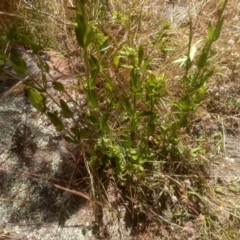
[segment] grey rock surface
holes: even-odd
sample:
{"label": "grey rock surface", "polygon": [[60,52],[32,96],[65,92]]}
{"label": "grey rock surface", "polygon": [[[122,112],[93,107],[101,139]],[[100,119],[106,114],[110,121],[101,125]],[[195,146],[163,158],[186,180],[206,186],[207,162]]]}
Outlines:
{"label": "grey rock surface", "polygon": [[[92,208],[88,205],[84,199],[61,190],[54,187],[51,183],[55,183],[68,188],[85,192],[88,184],[80,178],[85,178],[81,172],[76,170],[77,165],[81,166],[80,159],[73,159],[73,151],[77,149],[73,146],[67,145],[62,138],[61,133],[57,133],[47,118],[39,113],[32,106],[23,88],[19,84],[17,87],[21,90],[17,94],[11,93],[10,89],[15,87],[18,82],[9,76],[1,76],[0,87],[0,233],[4,236],[8,236],[12,239],[84,239],[94,239],[91,227],[94,219]],[[27,61],[28,72],[38,78],[40,70],[37,65],[36,60],[31,54],[24,53],[23,57]],[[70,182],[71,175],[75,181],[82,180],[83,184],[78,184]],[[16,76],[22,78],[26,76]],[[48,82],[52,78],[48,78]]]}
{"label": "grey rock surface", "polygon": [[[94,235],[95,217],[93,209],[86,201],[85,199],[57,188],[52,184],[57,184],[66,188],[75,190],[83,193],[88,194],[90,188],[88,178],[88,174],[84,166],[83,158],[78,148],[64,141],[61,133],[57,133],[54,127],[46,117],[40,113],[32,106],[24,89],[17,85],[19,83],[8,76],[1,76],[4,81],[0,82],[0,235],[14,239],[49,240],[80,240],[97,239]],[[116,240],[120,239],[127,240],[132,240],[130,228],[126,224],[125,218],[126,210],[123,206],[120,210],[113,209],[110,205],[103,208],[103,224],[109,236],[109,239]],[[36,60],[32,54],[22,53],[27,63],[28,71],[36,77],[39,77],[40,70],[36,64]],[[60,98],[59,93],[52,88],[51,79],[47,74],[48,90],[57,100]],[[65,85],[76,81],[75,77],[58,76],[59,80]],[[81,96],[77,99],[72,91],[72,96],[84,106],[84,98]],[[56,110],[50,100],[47,104],[52,110]],[[20,89],[17,94],[8,90],[13,88]],[[27,76],[17,76],[23,78]],[[101,239],[105,239],[103,235]]]}
{"label": "grey rock surface", "polygon": [[79,211],[86,207],[85,200],[58,189],[48,184],[48,181],[60,183],[60,176],[66,180],[74,170],[74,166],[72,161],[70,152],[63,146],[61,136],[55,133],[55,130],[47,120],[36,112],[22,93],[21,95],[7,98],[0,104],[0,122],[2,127],[0,129],[0,193],[0,225],[5,226],[4,231],[9,233],[14,232],[21,237],[28,239],[90,239],[92,231],[87,229],[91,225],[93,216],[90,208],[81,215]]}

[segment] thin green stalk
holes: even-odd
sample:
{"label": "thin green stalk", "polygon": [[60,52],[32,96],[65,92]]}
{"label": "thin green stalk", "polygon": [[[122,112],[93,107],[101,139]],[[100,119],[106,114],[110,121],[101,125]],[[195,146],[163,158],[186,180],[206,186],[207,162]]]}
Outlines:
{"label": "thin green stalk", "polygon": [[[90,67],[88,59],[89,59],[89,55],[88,50],[86,46],[83,46],[83,50],[84,54],[83,59],[84,57],[85,72],[87,81],[87,85],[89,89],[90,87]],[[85,3],[83,3],[79,2],[79,9],[83,18],[84,23],[85,21],[86,26],[88,25],[88,21],[86,11]]]}
{"label": "thin green stalk", "polygon": [[190,54],[192,41],[193,35],[193,30],[192,21],[190,17],[190,31],[189,36],[188,51],[187,58],[186,67],[186,71],[185,76],[187,76],[190,68],[191,68],[191,63]]}
{"label": "thin green stalk", "polygon": [[83,48],[84,52],[84,63],[86,71],[86,75],[87,83],[88,88],[90,89],[90,69],[89,60],[88,62],[89,55],[87,49],[87,47],[85,47]]}
{"label": "thin green stalk", "polygon": [[137,95],[138,94],[134,93],[133,100],[133,115],[131,121],[131,132],[135,132],[135,123],[136,109]]}

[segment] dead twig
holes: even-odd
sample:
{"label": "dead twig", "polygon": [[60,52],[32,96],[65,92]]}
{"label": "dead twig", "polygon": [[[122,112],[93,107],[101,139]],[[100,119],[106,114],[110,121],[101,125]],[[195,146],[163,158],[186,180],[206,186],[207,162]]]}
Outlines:
{"label": "dead twig", "polygon": [[10,172],[16,174],[22,175],[33,179],[36,179],[44,183],[49,184],[57,188],[62,190],[73,194],[84,198],[92,203],[98,204],[99,206],[103,206],[103,204],[99,201],[95,200],[91,198],[87,195],[81,192],[69,189],[54,183],[47,181],[41,179],[42,176],[38,175],[38,174],[22,172],[8,169],[0,168],[1,171]]}

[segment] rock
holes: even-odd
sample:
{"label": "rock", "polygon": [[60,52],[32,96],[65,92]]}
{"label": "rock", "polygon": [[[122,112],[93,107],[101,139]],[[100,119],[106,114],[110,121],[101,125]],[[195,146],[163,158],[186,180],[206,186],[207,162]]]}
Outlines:
{"label": "rock", "polygon": [[[87,181],[85,181],[87,172],[84,169],[84,163],[80,155],[78,159],[73,158],[74,153],[77,151],[76,146],[64,142],[61,133],[57,133],[47,118],[39,113],[31,104],[23,88],[16,94],[9,93],[9,88],[13,88],[17,82],[8,76],[4,76],[4,81],[1,81],[0,90],[0,225],[3,230],[5,235],[15,237],[14,239],[82,239],[94,239],[91,228],[92,220],[92,209],[87,204],[84,199],[61,190],[53,186],[54,183],[70,189],[73,188],[77,191],[84,192],[88,185]],[[37,78],[41,76],[41,72],[32,53],[25,52],[21,55],[27,61],[28,72]],[[65,75],[52,69],[51,75],[55,72],[57,77],[63,76],[60,80],[66,84],[78,80],[75,78],[66,79]],[[17,75],[14,71],[10,69],[11,73],[22,79],[27,76],[22,75]],[[79,212],[86,208],[85,214],[80,215]],[[47,79],[49,83],[53,80],[48,74]],[[55,90],[55,97],[59,98],[58,94]],[[54,91],[50,84],[49,90]],[[49,100],[48,104],[52,104]]]}

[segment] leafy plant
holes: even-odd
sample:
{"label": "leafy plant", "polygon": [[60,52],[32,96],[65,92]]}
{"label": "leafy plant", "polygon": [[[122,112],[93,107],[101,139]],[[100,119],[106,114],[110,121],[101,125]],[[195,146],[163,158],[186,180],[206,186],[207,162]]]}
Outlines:
{"label": "leafy plant", "polygon": [[[82,85],[87,104],[83,107],[78,98],[74,98],[63,83],[54,79],[51,82],[53,88],[61,94],[61,99],[55,99],[48,88],[47,79],[49,75],[49,67],[38,55],[38,63],[41,70],[41,81],[24,82],[27,86],[28,95],[34,107],[48,118],[58,131],[64,131],[64,137],[66,141],[79,145],[85,152],[93,174],[102,180],[110,170],[114,177],[124,185],[132,195],[132,188],[137,189],[132,183],[137,180],[145,180],[146,174],[156,169],[156,161],[160,166],[157,174],[159,178],[166,175],[172,168],[172,161],[178,167],[185,158],[193,160],[196,165],[202,167],[202,162],[197,159],[204,151],[201,146],[186,145],[182,136],[181,131],[188,127],[192,116],[202,102],[207,91],[206,84],[213,73],[210,60],[210,51],[214,42],[219,38],[223,22],[223,12],[227,4],[226,0],[221,10],[215,28],[209,23],[207,40],[193,43],[193,25],[190,20],[190,28],[188,49],[185,57],[174,61],[181,64],[185,71],[182,77],[182,87],[178,93],[178,97],[172,97],[166,89],[168,80],[164,72],[157,74],[151,70],[152,58],[148,56],[146,49],[142,44],[131,44],[131,41],[121,41],[121,44],[112,36],[105,33],[97,23],[96,19],[91,19],[89,12],[89,4],[94,2],[78,0],[76,7],[76,19],[74,27],[77,43],[79,47],[79,55],[83,56],[84,72],[78,75],[78,82]],[[27,73],[26,62],[15,52],[10,50],[10,60],[16,72],[23,74]],[[157,209],[165,205],[166,196],[170,197],[178,194],[175,188],[177,181],[173,180],[174,184],[170,184],[172,189],[170,193],[166,190],[162,190],[161,196],[164,203],[159,203]],[[129,31],[131,22],[130,18],[115,12],[115,19],[126,25]],[[153,43],[160,44],[163,49],[163,39],[169,26],[166,24]],[[161,105],[165,98],[170,98],[166,112],[162,110]],[[167,180],[163,179],[157,188],[166,188]],[[181,219],[185,213],[177,211],[175,217]],[[189,165],[185,164],[184,174],[190,172]],[[36,49],[34,52],[38,53],[38,48],[28,41],[26,42]],[[75,86],[75,94],[79,95],[79,86]],[[15,39],[13,32],[9,35],[9,39]],[[202,49],[198,51],[198,46],[204,42]],[[48,101],[52,102],[54,106],[49,107]],[[7,59],[7,55],[3,55],[2,59]]]}
{"label": "leafy plant", "polygon": [[[127,174],[131,175],[138,171],[144,172],[144,164],[150,160],[156,158],[153,148],[149,146],[149,137],[157,136],[158,141],[164,141],[167,151],[172,151],[170,147],[175,145],[181,155],[184,151],[183,143],[179,140],[179,131],[188,125],[190,117],[201,103],[207,90],[206,83],[213,73],[212,69],[208,67],[209,53],[212,45],[219,37],[223,21],[222,13],[226,5],[226,0],[215,28],[209,22],[208,37],[196,62],[193,61],[197,51],[196,46],[199,42],[192,44],[193,34],[193,26],[190,20],[190,29],[188,51],[187,56],[184,61],[185,73],[183,80],[184,89],[179,100],[172,102],[174,110],[168,119],[160,123],[159,119],[163,119],[160,112],[156,110],[160,100],[166,93],[164,88],[166,80],[164,74],[157,76],[149,70],[151,59],[145,54],[142,44],[136,49],[125,44],[120,50],[116,51],[112,61],[117,72],[125,71],[125,86],[121,89],[109,73],[102,58],[104,51],[99,46],[103,42],[98,40],[101,32],[93,22],[93,24],[88,20],[87,7],[88,1],[78,1],[75,28],[76,38],[79,46],[83,51],[85,71],[85,77],[81,78],[88,105],[87,113],[82,121],[85,126],[84,129],[77,120],[79,114],[71,110],[70,103],[80,109],[81,107],[77,101],[72,98],[62,83],[53,80],[52,85],[54,89],[65,94],[68,100],[62,99],[58,102],[48,92],[45,73],[49,72],[49,68],[39,57],[39,63],[42,70],[42,84],[37,83],[33,84],[25,82],[28,86],[28,94],[31,101],[36,108],[48,117],[57,130],[66,132],[65,140],[82,145],[83,139],[92,139],[89,148],[90,163],[97,169],[108,166],[114,168],[119,176]],[[28,71],[25,62],[15,51],[10,51],[10,58],[15,71],[22,74]],[[53,112],[47,107],[46,102],[49,97],[59,109]],[[9,39],[16,39],[16,32],[9,29]],[[64,123],[66,119],[71,119],[72,123],[70,127]],[[97,89],[98,84],[104,86],[104,91]],[[26,43],[31,43],[25,36]],[[98,55],[93,55],[96,50]]]}
{"label": "leafy plant", "polygon": [[[207,91],[206,83],[213,74],[213,70],[211,66],[208,61],[209,60],[210,50],[214,42],[217,41],[220,35],[223,22],[223,12],[226,6],[227,1],[225,1],[222,8],[217,22],[215,28],[212,25],[209,21],[208,32],[208,37],[196,61],[194,59],[197,49],[197,45],[202,41],[198,41],[194,44],[192,43],[193,39],[193,27],[191,19],[190,22],[190,28],[188,50],[187,56],[183,58],[179,59],[173,62],[180,62],[185,69],[185,73],[183,77],[183,83],[184,89],[182,93],[181,92],[182,97],[177,101],[172,104],[177,110],[173,112],[174,118],[174,123],[170,125],[167,129],[168,139],[177,141],[179,147],[178,136],[179,131],[183,128],[188,126],[190,118],[197,108],[202,102]],[[182,151],[180,149],[180,154]]]}

